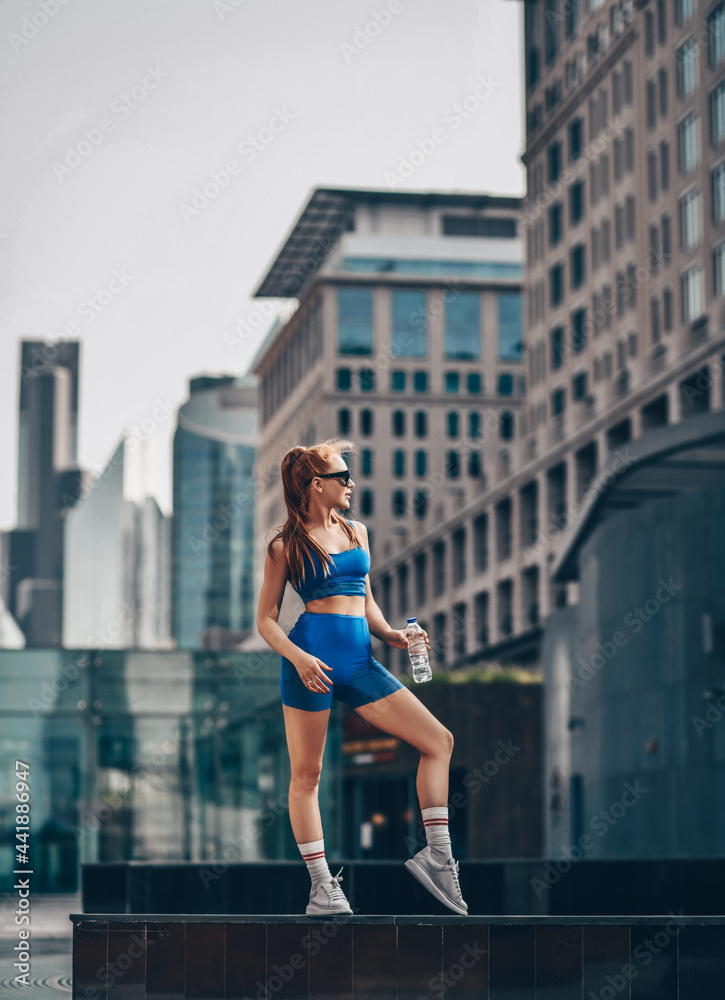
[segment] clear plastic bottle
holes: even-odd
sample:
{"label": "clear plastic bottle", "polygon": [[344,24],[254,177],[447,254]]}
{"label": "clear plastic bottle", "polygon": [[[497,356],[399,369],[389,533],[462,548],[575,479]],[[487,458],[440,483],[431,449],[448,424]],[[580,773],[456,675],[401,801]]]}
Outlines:
{"label": "clear plastic bottle", "polygon": [[409,642],[408,649],[414,681],[420,683],[432,680],[432,673],[423,631],[417,622],[417,618],[407,618],[405,634]]}

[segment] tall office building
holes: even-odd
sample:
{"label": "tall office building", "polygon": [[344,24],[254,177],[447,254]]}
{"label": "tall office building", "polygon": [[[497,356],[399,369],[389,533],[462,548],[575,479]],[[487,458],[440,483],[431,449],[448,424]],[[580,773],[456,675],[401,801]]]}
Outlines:
{"label": "tall office building", "polygon": [[[435,533],[442,520],[471,502],[508,467],[510,439],[525,393],[521,312],[522,244],[518,234],[520,199],[485,195],[316,189],[255,294],[259,297],[298,299],[299,306],[287,322],[272,329],[259,348],[251,369],[261,378],[261,439],[258,463],[258,539],[285,519],[278,466],[285,451],[296,443],[306,445],[338,435],[355,441],[358,451],[348,457],[356,485],[350,514],[368,525],[375,564],[396,559],[400,551]],[[418,606],[412,588],[400,608],[403,618]]]}
{"label": "tall office building", "polygon": [[170,631],[171,576],[170,558],[171,518],[165,517],[152,497],[146,496],[141,503],[134,500],[130,483],[138,453],[135,439],[124,436],[95,483],[85,486],[78,501],[65,519],[65,558],[63,636],[63,647],[165,649],[172,645]]}
{"label": "tall office building", "polygon": [[242,642],[254,627],[256,609],[254,601],[254,525],[255,493],[253,475],[258,435],[256,379],[251,376],[203,376],[189,380],[189,399],[179,410],[174,443],[173,487],[173,632],[178,648],[225,648]]}
{"label": "tall office building", "polygon": [[77,466],[79,344],[76,340],[49,344],[42,341],[23,341],[20,346],[20,394],[19,407],[17,528],[2,535],[2,565],[8,569],[0,575],[3,600],[22,630],[28,646],[53,646],[61,643],[63,587],[63,523],[66,512],[77,500],[81,474]]}

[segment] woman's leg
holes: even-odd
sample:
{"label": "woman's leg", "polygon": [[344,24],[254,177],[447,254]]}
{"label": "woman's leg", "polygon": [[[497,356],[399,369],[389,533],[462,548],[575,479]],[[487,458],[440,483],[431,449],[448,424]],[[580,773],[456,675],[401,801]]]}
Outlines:
{"label": "woman's leg", "polygon": [[437,806],[447,806],[450,760],[453,748],[453,736],[408,689],[404,688],[376,701],[360,706],[355,709],[360,716],[380,730],[404,740],[420,751],[421,756],[417,774],[416,786],[421,809]]}
{"label": "woman's leg", "polygon": [[289,814],[295,841],[302,844],[320,840],[323,836],[318,799],[318,789],[329,716],[329,709],[321,711],[307,711],[283,705],[286,735],[291,765],[291,777],[289,793]]}

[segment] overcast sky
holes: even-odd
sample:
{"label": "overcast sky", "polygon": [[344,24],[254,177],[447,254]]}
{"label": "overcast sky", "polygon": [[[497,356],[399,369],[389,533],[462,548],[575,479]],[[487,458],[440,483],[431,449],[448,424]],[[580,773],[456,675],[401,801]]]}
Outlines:
{"label": "overcast sky", "polygon": [[[171,511],[171,445],[176,407],[186,399],[189,376],[245,372],[262,334],[230,350],[223,337],[259,307],[251,295],[315,186],[389,187],[401,161],[438,127],[446,138],[399,188],[523,195],[522,2],[516,0],[107,0],[4,0],[0,5],[0,106],[2,114],[3,183],[0,192],[0,421],[0,529],[16,524],[18,365],[21,338],[81,339],[79,464],[100,472],[124,430],[143,425],[145,486],[167,513]],[[465,120],[454,111],[484,79],[493,91]],[[194,194],[215,175],[221,185],[230,160],[234,171],[205,207]]]}

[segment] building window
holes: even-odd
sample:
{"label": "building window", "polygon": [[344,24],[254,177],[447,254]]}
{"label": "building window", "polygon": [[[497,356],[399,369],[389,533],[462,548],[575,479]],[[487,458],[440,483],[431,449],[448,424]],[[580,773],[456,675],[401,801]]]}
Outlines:
{"label": "building window", "polygon": [[669,187],[669,144],[665,141],[661,141],[659,149],[660,151],[660,177],[661,187],[663,191],[667,191]]}
{"label": "building window", "polygon": [[340,354],[371,354],[373,342],[372,311],[372,290],[368,288],[339,288],[337,296],[338,308],[338,348]]}
{"label": "building window", "polygon": [[424,393],[428,391],[428,386],[427,371],[415,371],[413,375],[413,387],[415,392]]}
{"label": "building window", "polygon": [[445,542],[441,540],[433,544],[432,555],[433,595],[438,597],[445,592]]}
{"label": "building window", "polygon": [[669,263],[671,256],[671,221],[669,215],[663,214],[661,218],[662,242],[662,258],[665,265]]}
{"label": "building window", "polygon": [[427,557],[425,553],[419,553],[414,558],[414,568],[415,596],[416,606],[421,607],[425,604],[427,597],[426,577],[427,569]]}
{"label": "building window", "polygon": [[656,90],[654,80],[648,80],[646,83],[646,121],[648,129],[654,129],[656,122]]}
{"label": "building window", "polygon": [[677,26],[681,25],[692,16],[694,8],[694,0],[675,0],[675,19]]}
{"label": "building window", "polygon": [[709,16],[707,20],[707,36],[709,40],[709,62],[710,68],[715,68],[725,57],[725,4],[720,4]]}
{"label": "building window", "polygon": [[658,343],[661,336],[659,299],[656,295],[651,298],[651,337],[653,343]]}
{"label": "building window", "polygon": [[404,490],[397,489],[392,493],[392,512],[393,516],[399,518],[405,516],[406,510],[406,495]]}
{"label": "building window", "polygon": [[393,454],[393,474],[398,477],[401,477],[405,475],[405,451],[401,449],[396,449]]}
{"label": "building window", "polygon": [[574,352],[579,352],[586,346],[586,308],[581,308],[574,311],[571,316],[572,330],[572,348]]}
{"label": "building window", "polygon": [[702,270],[698,262],[682,274],[681,281],[682,303],[682,321],[690,322],[702,315],[703,307],[702,282]]}
{"label": "building window", "polygon": [[699,159],[698,142],[698,121],[696,113],[692,112],[678,125],[678,165],[680,173],[687,173],[697,165]]}
{"label": "building window", "polygon": [[571,248],[570,255],[570,277],[572,290],[579,288],[583,283],[585,279],[585,244],[579,244]]}
{"label": "building window", "polygon": [[445,392],[454,394],[459,392],[460,382],[460,377],[458,372],[445,372]]}
{"label": "building window", "polygon": [[655,225],[649,226],[649,266],[653,274],[657,272],[659,264],[659,228]]}
{"label": "building window", "polygon": [[469,414],[469,435],[471,439],[478,439],[480,436],[480,413],[476,411],[471,411]]}
{"label": "building window", "polygon": [[445,293],[445,355],[449,358],[475,359],[480,356],[480,296],[476,293]]}
{"label": "building window", "polygon": [[424,519],[427,513],[428,495],[426,489],[419,489],[415,491],[413,502],[415,515],[420,519]]}
{"label": "building window", "polygon": [[700,242],[700,195],[698,189],[692,189],[679,200],[680,232],[680,245],[683,250],[689,250]]}
{"label": "building window", "polygon": [[511,395],[513,391],[513,375],[508,373],[501,373],[498,377],[498,395]]}
{"label": "building window", "polygon": [[360,380],[360,387],[361,391],[375,391],[375,371],[371,369],[361,369],[359,374]]}
{"label": "building window", "polygon": [[498,503],[495,508],[496,528],[496,557],[498,562],[502,562],[510,557],[512,552],[512,506],[510,497],[508,497]]}
{"label": "building window", "polygon": [[549,239],[549,246],[555,246],[560,242],[563,232],[563,212],[561,203],[557,202],[549,208],[548,217]]}
{"label": "building window", "polygon": [[405,426],[406,422],[405,417],[405,412],[401,410],[395,410],[392,414],[392,432],[395,437],[401,437],[405,435],[406,430]]}
{"label": "building window", "polygon": [[468,473],[470,478],[480,478],[482,469],[480,452],[476,450],[469,451],[469,460]]}
{"label": "building window", "polygon": [[672,294],[670,288],[665,288],[663,291],[663,329],[668,333],[672,328],[673,317],[672,300]]}
{"label": "building window", "polygon": [[473,520],[473,547],[474,567],[476,572],[485,572],[488,567],[488,516],[482,513]]}
{"label": "building window", "polygon": [[583,118],[577,117],[570,123],[568,128],[569,148],[569,161],[572,162],[578,159],[581,155],[583,144]]}
{"label": "building window", "polygon": [[658,72],[659,107],[659,113],[662,118],[666,118],[668,109],[667,88],[668,77],[667,72],[662,66]]}
{"label": "building window", "polygon": [[445,471],[448,478],[458,478],[460,474],[460,464],[458,452],[454,450],[450,450],[447,454]]}
{"label": "building window", "polygon": [[696,49],[695,38],[689,37],[676,51],[677,85],[677,94],[680,99],[684,98],[694,90],[697,82]]}
{"label": "building window", "polygon": [[560,175],[562,167],[562,145],[560,141],[556,140],[549,145],[547,152],[547,183],[552,184],[556,182]]}
{"label": "building window", "polygon": [[725,243],[721,243],[713,250],[713,272],[714,294],[719,297],[725,295]]}
{"label": "building window", "polygon": [[415,470],[417,476],[422,477],[426,475],[427,467],[427,454],[425,450],[418,449],[415,454]]}
{"label": "building window", "polygon": [[476,372],[469,372],[467,375],[467,390],[469,394],[480,394],[482,391],[482,382],[481,375]]}
{"label": "building window", "polygon": [[391,349],[394,357],[427,357],[427,317],[426,292],[418,290],[393,290],[391,294],[392,328]]}
{"label": "building window", "polygon": [[556,388],[551,394],[551,412],[553,417],[557,417],[564,413],[565,405],[565,390],[562,388]]}
{"label": "building window", "polygon": [[570,226],[575,226],[580,222],[584,214],[584,207],[585,203],[584,196],[584,182],[580,180],[571,185],[569,192],[569,204]]}
{"label": "building window", "polygon": [[657,155],[653,150],[647,153],[648,169],[648,195],[650,201],[655,201],[657,197]]}
{"label": "building window", "polygon": [[371,476],[373,473],[373,452],[369,449],[366,448],[361,450],[361,474],[364,476]]}
{"label": "building window", "polygon": [[361,496],[361,514],[364,516],[371,516],[374,512],[373,492],[369,489],[362,489]]}
{"label": "building window", "polygon": [[406,371],[395,370],[391,372],[391,390],[397,392],[406,390]]}
{"label": "building window", "polygon": [[360,411],[360,433],[364,436],[371,436],[373,432],[373,411],[369,409],[364,409]]}
{"label": "building window", "polygon": [[711,175],[712,201],[712,214],[714,223],[721,223],[725,218],[725,161],[714,168]]}
{"label": "building window", "polygon": [[710,98],[710,118],[711,140],[714,145],[720,142],[725,135],[725,79],[712,91]]}
{"label": "building window", "polygon": [[352,374],[351,369],[337,369],[337,388],[341,391],[346,391],[351,389],[352,383]]}
{"label": "building window", "polygon": [[523,348],[522,299],[520,292],[501,292],[498,296],[498,352],[500,360],[509,361],[522,360]]}
{"label": "building window", "polygon": [[550,366],[552,371],[557,370],[562,364],[565,356],[564,335],[564,330],[563,326],[557,326],[550,331]]}
{"label": "building window", "polygon": [[459,414],[455,411],[450,411],[447,415],[447,431],[448,437],[453,438],[458,437],[459,431]]}
{"label": "building window", "polygon": [[465,528],[458,528],[452,534],[452,569],[453,585],[462,584],[466,578],[466,564],[465,560],[466,546],[466,532]]}
{"label": "building window", "polygon": [[346,435],[350,433],[351,419],[350,410],[346,408],[338,409],[338,433],[341,435]]}
{"label": "building window", "polygon": [[563,264],[559,263],[554,265],[550,269],[550,307],[555,308],[562,302],[563,296],[563,289],[564,271]]}
{"label": "building window", "polygon": [[501,414],[500,423],[500,439],[507,441],[512,439],[514,434],[514,422],[513,415],[510,411],[505,411]]}
{"label": "building window", "polygon": [[416,411],[414,420],[415,422],[415,435],[420,438],[427,437],[427,416],[425,411]]}
{"label": "building window", "polygon": [[572,400],[579,401],[584,399],[587,393],[587,372],[581,372],[574,375],[572,381]]}
{"label": "building window", "polygon": [[665,0],[657,0],[657,16],[658,38],[658,42],[661,46],[666,44],[666,4]]}

